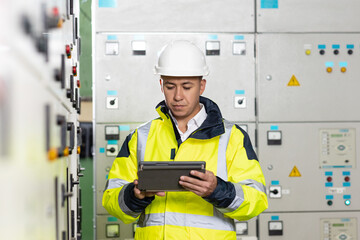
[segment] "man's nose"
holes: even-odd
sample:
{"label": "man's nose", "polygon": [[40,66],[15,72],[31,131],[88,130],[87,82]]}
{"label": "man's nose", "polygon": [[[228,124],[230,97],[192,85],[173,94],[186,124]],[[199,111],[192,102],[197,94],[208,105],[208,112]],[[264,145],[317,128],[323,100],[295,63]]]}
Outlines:
{"label": "man's nose", "polygon": [[181,88],[176,88],[175,94],[174,98],[176,99],[174,100],[181,100],[183,97],[183,93]]}

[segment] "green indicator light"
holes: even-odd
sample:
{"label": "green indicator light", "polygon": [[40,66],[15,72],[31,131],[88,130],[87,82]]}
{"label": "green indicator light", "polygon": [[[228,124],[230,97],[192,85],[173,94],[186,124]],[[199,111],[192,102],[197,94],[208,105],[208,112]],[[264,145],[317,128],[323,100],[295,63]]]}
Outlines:
{"label": "green indicator light", "polygon": [[336,223],[331,225],[334,227],[343,227],[346,225],[342,223]]}
{"label": "green indicator light", "polygon": [[345,205],[348,206],[352,203],[351,202],[350,200],[345,200]]}

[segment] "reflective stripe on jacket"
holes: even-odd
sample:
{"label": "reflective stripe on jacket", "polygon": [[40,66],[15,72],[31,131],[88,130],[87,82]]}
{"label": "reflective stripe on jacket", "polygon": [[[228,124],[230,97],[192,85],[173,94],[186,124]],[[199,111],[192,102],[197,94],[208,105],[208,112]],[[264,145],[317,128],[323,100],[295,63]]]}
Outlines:
{"label": "reflective stripe on jacket", "polygon": [[[268,205],[266,194],[264,177],[247,133],[236,125],[222,119],[220,111],[215,103],[201,96],[200,102],[204,104],[208,117],[199,129],[193,133],[183,143],[169,115],[164,101],[156,107],[160,117],[141,126],[128,136],[112,166],[103,198],[103,205],[109,213],[127,223],[138,221],[135,238],[140,240],[147,239],[189,239],[193,240],[200,239],[212,240],[219,239],[236,239],[234,219],[242,221],[256,216],[266,209]],[[147,206],[143,212],[133,212],[125,203],[124,196],[127,185],[137,179],[137,167],[139,161],[206,161],[206,168],[225,181],[231,182],[235,187],[236,195],[232,202],[225,208],[217,208],[203,198],[191,192],[167,192],[165,197],[155,197],[151,204]]]}

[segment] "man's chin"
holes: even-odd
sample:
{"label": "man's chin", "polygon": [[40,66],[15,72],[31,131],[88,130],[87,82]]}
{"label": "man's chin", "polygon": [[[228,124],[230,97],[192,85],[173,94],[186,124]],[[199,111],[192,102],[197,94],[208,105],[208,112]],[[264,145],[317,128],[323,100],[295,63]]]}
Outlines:
{"label": "man's chin", "polygon": [[185,117],[185,114],[181,111],[173,111],[172,109],[172,114],[176,119],[180,119]]}

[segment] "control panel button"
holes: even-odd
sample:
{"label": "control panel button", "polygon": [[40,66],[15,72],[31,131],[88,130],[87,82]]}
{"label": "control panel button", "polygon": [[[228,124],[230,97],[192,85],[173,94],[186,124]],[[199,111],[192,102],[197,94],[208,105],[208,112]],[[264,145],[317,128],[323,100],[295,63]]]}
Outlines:
{"label": "control panel button", "polygon": [[345,240],[349,239],[347,234],[343,233],[342,233],[338,235],[337,238],[337,239],[341,240]]}
{"label": "control panel button", "polygon": [[120,237],[120,228],[119,224],[107,224],[106,227],[106,237],[109,238]]}
{"label": "control panel button", "polygon": [[281,186],[270,186],[269,189],[269,197],[272,198],[280,198],[282,197]]}
{"label": "control panel button", "polygon": [[268,131],[267,134],[267,144],[270,145],[281,145],[282,143],[282,132],[280,131]]}
{"label": "control panel button", "polygon": [[108,144],[106,147],[106,156],[117,156],[119,150],[118,149],[118,145],[114,144]]}
{"label": "control panel button", "polygon": [[118,97],[107,97],[106,100],[106,108],[109,109],[118,109]]}
{"label": "control panel button", "polygon": [[246,97],[244,96],[235,96],[234,99],[234,107],[237,108],[246,108]]}
{"label": "control panel button", "polygon": [[233,42],[233,55],[246,55],[246,43],[244,42]]}
{"label": "control panel button", "polygon": [[283,222],[281,221],[269,221],[268,224],[268,228],[269,236],[279,236],[283,235]]}
{"label": "control panel button", "polygon": [[220,55],[220,42],[218,41],[206,41],[206,55]]}
{"label": "control panel button", "polygon": [[119,51],[119,43],[117,42],[106,42],[105,45],[105,54],[108,55],[118,55]]}
{"label": "control panel button", "polygon": [[133,55],[146,55],[146,42],[144,41],[132,41],[132,49]]}
{"label": "control panel button", "polygon": [[105,140],[119,140],[120,133],[119,128],[119,126],[115,125],[111,125],[113,126],[105,126]]}
{"label": "control panel button", "polygon": [[236,235],[248,235],[248,223],[246,222],[237,222],[235,223],[236,231]]}

